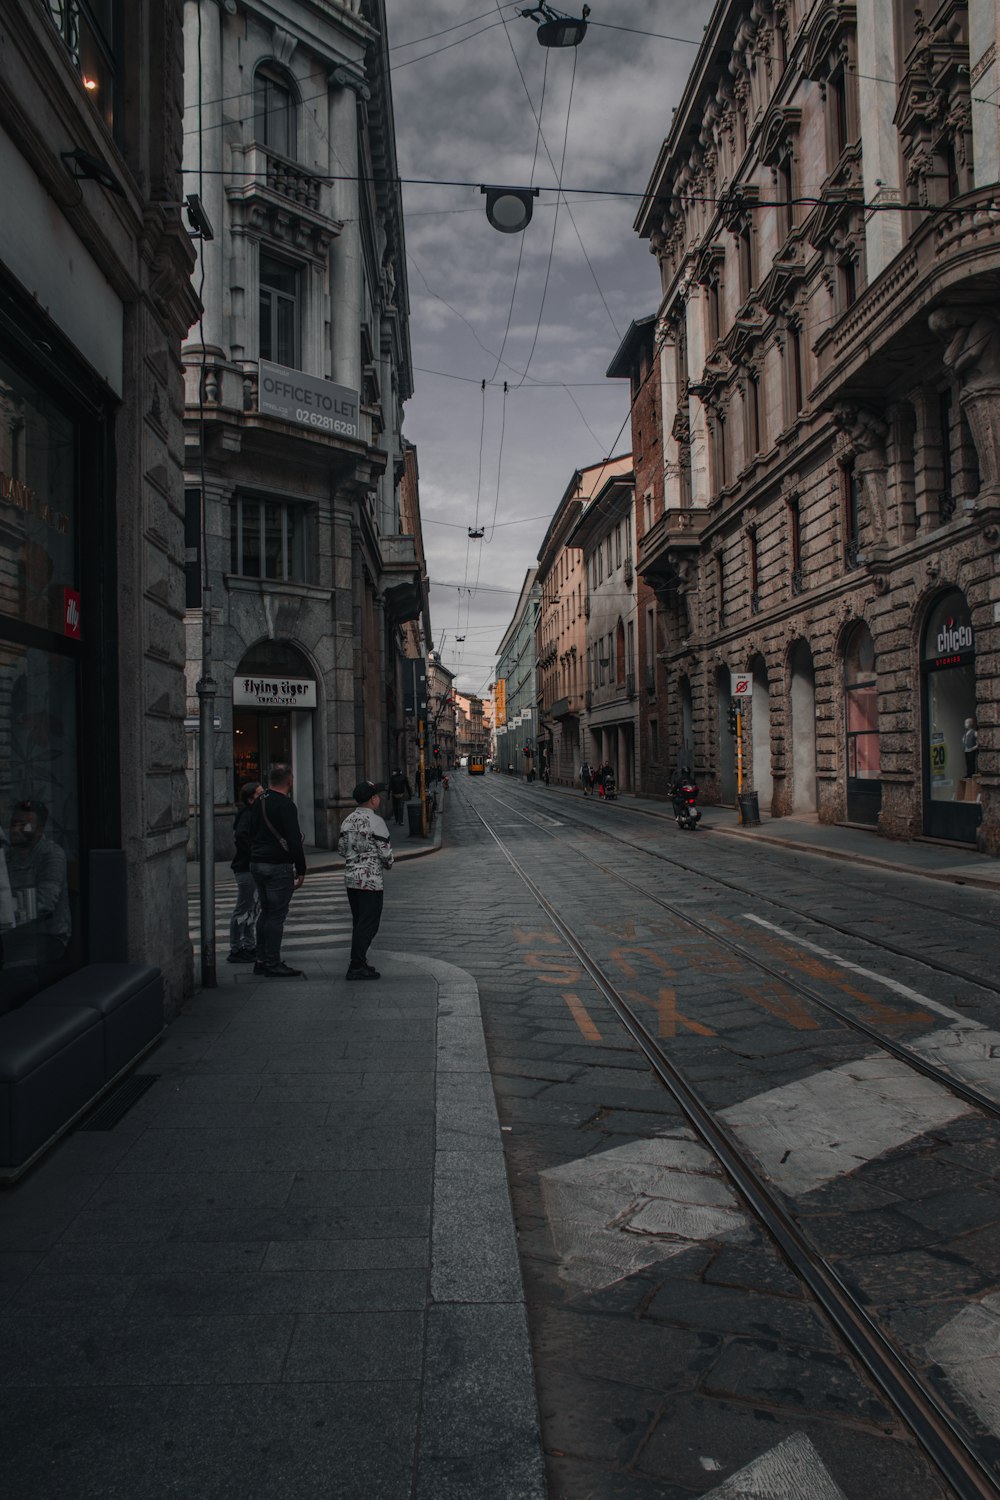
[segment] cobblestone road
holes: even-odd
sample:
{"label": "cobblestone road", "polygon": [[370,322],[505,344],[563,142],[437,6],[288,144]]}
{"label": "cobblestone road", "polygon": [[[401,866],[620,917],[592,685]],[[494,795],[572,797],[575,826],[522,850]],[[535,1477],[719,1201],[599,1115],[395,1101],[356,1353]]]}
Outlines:
{"label": "cobblestone road", "polygon": [[[997,975],[996,896],[709,837],[684,840],[668,823],[651,826],[623,809],[615,828],[633,847],[613,843],[599,830],[610,809],[563,803],[502,781],[455,778],[444,850],[429,867],[393,872],[381,942],[445,957],[472,971],[480,987],[529,1303],[551,1495],[557,1500],[644,1500],[695,1495],[770,1495],[780,1473],[790,1494],[929,1497],[947,1493],[746,1212],[476,815],[481,810],[572,927],[648,1016],[674,1058],[780,1185],[821,1251],[863,1293],[887,1328],[986,1445],[995,1444],[1000,1317],[990,1301],[1000,1282],[997,1125],[888,1058],[873,1062],[871,1042],[658,908],[641,893],[657,894],[899,1040],[951,1053],[990,1092],[997,992],[982,987]],[[862,934],[887,938],[899,952],[876,952]],[[657,851],[684,859],[687,871],[653,860]]]}

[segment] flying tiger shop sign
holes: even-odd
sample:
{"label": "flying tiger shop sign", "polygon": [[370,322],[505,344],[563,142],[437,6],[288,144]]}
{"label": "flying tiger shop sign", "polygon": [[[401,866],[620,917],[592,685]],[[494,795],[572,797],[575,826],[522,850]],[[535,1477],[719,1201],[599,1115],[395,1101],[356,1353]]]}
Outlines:
{"label": "flying tiger shop sign", "polygon": [[274,675],[269,677],[257,676],[246,676],[233,680],[233,706],[238,708],[281,709],[315,709],[317,705],[316,680]]}

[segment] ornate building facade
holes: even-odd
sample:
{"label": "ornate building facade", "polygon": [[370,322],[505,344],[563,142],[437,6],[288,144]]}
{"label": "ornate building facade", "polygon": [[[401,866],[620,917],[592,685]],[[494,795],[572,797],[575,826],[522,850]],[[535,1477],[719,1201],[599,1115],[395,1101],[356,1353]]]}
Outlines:
{"label": "ornate building facade", "polygon": [[306,843],[330,847],[356,782],[412,760],[403,707],[404,626],[426,616],[427,591],[415,497],[416,467],[401,437],[403,405],[412,388],[405,253],[383,0],[284,0],[279,4],[187,0],[185,7],[185,189],[199,195],[214,237],[201,239],[196,279],[206,311],[184,348],[188,544],[192,561],[188,602],[189,707],[194,713],[203,642],[202,581],[210,585],[217,723],[214,790],[220,851],[227,846],[232,800],[241,781],[264,777],[270,761],[291,761]]}
{"label": "ornate building facade", "polygon": [[[0,170],[7,206],[0,222],[0,795],[4,827],[19,819],[16,849],[4,838],[0,1010],[87,961],[133,959],[161,967],[170,1012],[192,983],[185,868],[187,801],[184,772],[184,558],[180,346],[198,309],[189,279],[194,256],[180,210],[183,52],[181,0],[106,0],[102,5],[17,0],[4,8],[0,57]],[[35,911],[39,890],[28,872],[35,848],[61,873],[62,890],[51,918]]]}
{"label": "ornate building facade", "polygon": [[1000,647],[1000,326],[995,315],[1000,259],[997,50],[1000,15],[994,0],[950,0],[917,8],[908,0],[733,0],[717,6],[635,223],[657,257],[662,287],[655,342],[663,426],[664,515],[639,545],[639,571],[657,593],[665,629],[660,654],[668,676],[671,751],[680,747],[690,721],[697,772],[709,796],[732,802],[735,792],[734,745],[727,726],[731,670],[753,674],[746,760],[763,809],[776,815],[817,810],[821,819],[871,825],[889,837],[939,836],[1000,853],[1000,691],[993,665]]}

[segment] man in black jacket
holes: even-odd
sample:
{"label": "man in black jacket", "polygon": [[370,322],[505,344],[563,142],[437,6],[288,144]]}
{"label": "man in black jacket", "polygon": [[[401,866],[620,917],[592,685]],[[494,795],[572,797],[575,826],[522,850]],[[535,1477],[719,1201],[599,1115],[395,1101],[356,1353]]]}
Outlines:
{"label": "man in black jacket", "polygon": [[291,800],[292,772],[288,764],[276,763],[270,767],[267,792],[255,802],[250,869],[256,885],[261,908],[256,929],[256,959],[253,974],[276,978],[302,977],[302,972],[281,962],[280,952],[283,929],[293,891],[301,887],[307,869],[295,803]]}
{"label": "man in black jacket", "polygon": [[256,884],[250,872],[251,844],[254,823],[253,806],[265,789],[257,782],[249,781],[240,788],[239,807],[234,823],[235,855],[231,864],[237,886],[237,902],[230,921],[230,950],[227,961],[231,963],[255,962],[256,925],[259,912]]}

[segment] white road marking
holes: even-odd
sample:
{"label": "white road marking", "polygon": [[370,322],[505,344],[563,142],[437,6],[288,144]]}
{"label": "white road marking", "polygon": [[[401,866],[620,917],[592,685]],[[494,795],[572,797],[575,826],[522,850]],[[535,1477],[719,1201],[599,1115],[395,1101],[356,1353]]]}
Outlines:
{"label": "white road marking", "polygon": [[959,1395],[977,1414],[988,1429],[995,1434],[1000,1433],[1000,1296],[992,1294],[976,1305],[964,1308],[929,1341],[926,1351],[932,1361],[941,1366],[949,1383]]}
{"label": "white road marking", "polygon": [[956,1011],[918,992],[906,985],[846,959],[753,913],[743,913],[744,918],[780,936],[789,942],[814,953],[841,968],[862,976],[901,996],[954,1021],[966,1022],[966,1018]]}
{"label": "white road marking", "polygon": [[675,1134],[634,1142],[541,1172],[540,1177],[543,1198],[563,1279],[593,1292],[708,1238],[733,1242],[749,1237],[750,1225],[713,1156],[686,1130]]}
{"label": "white road marking", "polygon": [[801,1194],[846,1173],[926,1132],[971,1112],[971,1107],[895,1059],[879,1053],[762,1093],[721,1111],[721,1117],[755,1155],[769,1178],[788,1194]]}
{"label": "white road marking", "polygon": [[722,1485],[704,1496],[702,1500],[805,1500],[847,1500],[843,1492],[833,1480],[812,1443],[805,1434],[794,1434],[732,1476]]}

